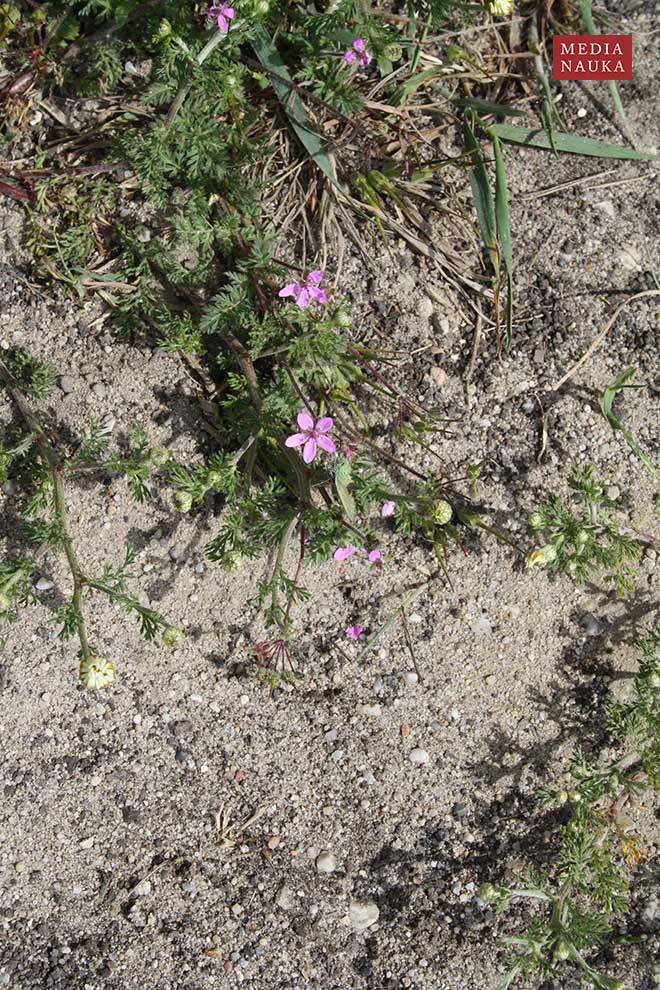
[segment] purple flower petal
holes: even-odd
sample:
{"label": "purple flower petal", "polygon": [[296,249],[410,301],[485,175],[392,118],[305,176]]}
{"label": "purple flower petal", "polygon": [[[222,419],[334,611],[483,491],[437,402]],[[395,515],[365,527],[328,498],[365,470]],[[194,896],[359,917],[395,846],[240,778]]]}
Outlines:
{"label": "purple flower petal", "polygon": [[279,297],[285,297],[298,294],[301,288],[299,284],[295,283],[291,283],[284,286],[279,292]]}
{"label": "purple flower petal", "polygon": [[310,415],[306,411],[301,411],[297,416],[297,423],[301,430],[308,432],[311,432],[314,428],[314,421]]}
{"label": "purple flower petal", "polygon": [[316,437],[316,441],[321,449],[328,453],[332,454],[336,452],[336,446],[334,442],[328,437],[324,435],[320,435]]}
{"label": "purple flower petal", "polygon": [[348,545],[345,547],[340,547],[336,549],[333,555],[335,561],[341,562],[349,558],[355,552],[356,548],[352,545]]}
{"label": "purple flower petal", "polygon": [[369,563],[375,563],[381,561],[381,552],[378,550],[374,550],[369,553],[368,558]]}
{"label": "purple flower petal", "polygon": [[346,630],[346,634],[349,638],[353,640],[357,640],[361,636],[364,631],[363,627],[359,624],[355,624]]}
{"label": "purple flower petal", "polygon": [[306,308],[309,303],[310,299],[310,292],[306,287],[302,287],[297,295],[295,301],[298,306],[302,311]]}
{"label": "purple flower petal", "polygon": [[318,286],[322,280],[324,276],[324,272],[321,270],[314,270],[309,273],[307,279],[307,283],[313,286]]}
{"label": "purple flower petal", "polygon": [[285,441],[285,447],[296,447],[300,446],[307,441],[308,437],[306,433],[300,433],[289,436]]}
{"label": "purple flower petal", "polygon": [[381,516],[384,518],[390,517],[394,514],[395,508],[395,503],[392,501],[387,501],[382,504],[381,510]]}
{"label": "purple flower petal", "polygon": [[307,290],[309,295],[317,304],[322,305],[326,304],[327,300],[327,294],[325,290],[321,289],[312,286]]}
{"label": "purple flower petal", "polygon": [[317,445],[316,441],[313,437],[309,437],[306,442],[303,451],[303,461],[307,464],[312,463],[317,451]]}
{"label": "purple flower petal", "polygon": [[351,50],[347,50],[343,57],[346,63],[352,63],[356,60],[356,56],[355,52]]}
{"label": "purple flower petal", "polygon": [[223,13],[224,11],[224,16],[229,19],[234,19],[235,15],[235,10],[231,7],[225,7]]}
{"label": "purple flower petal", "polygon": [[333,428],[333,419],[330,417],[324,417],[317,421],[316,430],[321,433],[326,433]]}
{"label": "purple flower petal", "polygon": [[221,33],[227,33],[228,29],[228,22],[223,15],[224,14],[219,13],[217,17],[217,21],[218,27]]}
{"label": "purple flower petal", "polygon": [[352,41],[352,46],[355,51],[360,52],[364,50],[365,46],[364,39],[358,37]]}

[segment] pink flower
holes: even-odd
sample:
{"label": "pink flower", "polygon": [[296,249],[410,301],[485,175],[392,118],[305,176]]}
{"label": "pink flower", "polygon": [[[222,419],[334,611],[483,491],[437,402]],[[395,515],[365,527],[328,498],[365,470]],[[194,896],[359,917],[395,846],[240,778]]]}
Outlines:
{"label": "pink flower", "polygon": [[373,564],[378,564],[376,565],[381,566],[381,553],[378,549],[371,551],[368,555],[368,561]]}
{"label": "pink flower", "polygon": [[307,464],[312,462],[317,452],[317,446],[328,453],[336,452],[336,446],[330,438],[325,436],[333,427],[333,420],[329,417],[323,417],[315,423],[311,416],[304,412],[300,412],[297,417],[297,422],[301,432],[289,436],[284,443],[286,447],[296,447],[304,445],[303,452],[303,460]]}
{"label": "pink flower", "polygon": [[207,12],[207,16],[211,17],[217,20],[219,30],[223,33],[227,33],[229,26],[229,21],[234,19],[235,15],[235,11],[228,3],[224,2],[217,3],[213,1]]}
{"label": "pink flower", "polygon": [[395,508],[395,503],[392,501],[387,501],[382,504],[381,510],[381,516],[384,518],[390,517],[394,514]]}
{"label": "pink flower", "polygon": [[352,545],[348,545],[345,547],[338,547],[335,551],[332,558],[336,561],[341,562],[349,558],[355,552],[356,548]]}
{"label": "pink flower", "polygon": [[357,452],[358,448],[357,443],[350,443],[344,448],[343,452],[345,459],[350,462],[353,458]]}
{"label": "pink flower", "polygon": [[324,305],[327,301],[327,296],[326,291],[318,287],[323,278],[324,274],[322,270],[313,270],[307,277],[303,283],[291,283],[284,286],[279,293],[279,297],[284,297],[293,296],[296,303],[301,310],[304,310],[312,300],[319,305]]}
{"label": "pink flower", "polygon": [[353,63],[357,60],[359,66],[362,68],[368,67],[372,59],[371,55],[366,50],[365,43],[362,38],[357,38],[353,40],[352,45],[344,54],[344,61],[349,64]]}
{"label": "pink flower", "polygon": [[356,640],[363,634],[364,630],[362,626],[357,623],[346,630],[346,634],[351,640]]}

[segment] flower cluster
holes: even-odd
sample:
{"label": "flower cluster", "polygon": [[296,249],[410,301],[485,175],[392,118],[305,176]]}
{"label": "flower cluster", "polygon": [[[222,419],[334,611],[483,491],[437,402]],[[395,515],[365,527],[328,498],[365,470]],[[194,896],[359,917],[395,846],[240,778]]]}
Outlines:
{"label": "flower cluster", "polygon": [[364,39],[360,38],[355,38],[352,43],[351,47],[345,52],[343,57],[345,62],[349,64],[357,63],[361,69],[369,66],[372,60],[371,55],[367,52]]}
{"label": "flower cluster", "polygon": [[229,21],[233,20],[235,16],[235,11],[228,3],[224,2],[217,3],[213,1],[207,12],[207,16],[216,20],[220,32],[227,33],[229,28]]}

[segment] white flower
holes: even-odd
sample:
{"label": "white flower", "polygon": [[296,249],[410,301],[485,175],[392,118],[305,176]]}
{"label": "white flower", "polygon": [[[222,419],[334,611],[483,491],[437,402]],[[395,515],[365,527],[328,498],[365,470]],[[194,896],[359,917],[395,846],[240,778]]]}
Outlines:
{"label": "white flower", "polygon": [[115,679],[115,672],[113,664],[105,658],[97,655],[91,655],[81,660],[79,675],[81,681],[86,688],[92,690],[96,690],[112,684]]}

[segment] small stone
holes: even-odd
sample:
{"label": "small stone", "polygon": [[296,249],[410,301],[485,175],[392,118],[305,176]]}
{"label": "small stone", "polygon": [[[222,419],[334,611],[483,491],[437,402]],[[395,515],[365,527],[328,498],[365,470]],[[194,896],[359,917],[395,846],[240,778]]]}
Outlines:
{"label": "small stone", "polygon": [[468,812],[467,806],[459,803],[455,803],[452,808],[452,815],[457,818],[462,818],[466,816]]}
{"label": "small stone", "polygon": [[136,886],[133,891],[133,895],[136,897],[143,897],[147,896],[151,893],[152,889],[152,883],[147,879],[145,879]]}
{"label": "small stone", "polygon": [[60,376],[58,383],[60,389],[64,394],[68,394],[72,393],[75,389],[76,385],[75,381],[72,377],[68,376]]}
{"label": "small stone", "polygon": [[79,843],[79,848],[83,850],[87,850],[92,848],[94,844],[94,837],[90,836]]}
{"label": "small stone", "polygon": [[415,686],[418,682],[419,678],[416,672],[406,672],[403,676],[404,683],[408,686]]}
{"label": "small stone", "polygon": [[606,488],[606,495],[609,499],[614,500],[618,499],[621,493],[620,488],[616,485],[611,485]]}
{"label": "small stone", "polygon": [[403,723],[400,727],[400,733],[403,739],[409,737],[410,733],[410,729],[408,725]]}
{"label": "small stone", "polygon": [[414,765],[418,766],[427,765],[430,761],[430,757],[427,751],[421,748],[413,748],[409,754],[409,759]]}
{"label": "small stone", "polygon": [[54,582],[49,579],[44,577],[40,577],[37,581],[35,585],[36,590],[39,591],[44,592],[52,590],[54,587]]}
{"label": "small stone", "polygon": [[276,899],[276,905],[286,911],[290,911],[296,906],[296,898],[294,892],[287,885],[283,885],[278,892]]}
{"label": "small stone", "polygon": [[351,926],[356,932],[361,932],[377,922],[379,918],[379,908],[373,900],[360,901],[352,900],[349,906],[349,918]]}
{"label": "small stone", "polygon": [[194,569],[196,574],[204,574],[206,570],[206,566],[205,563],[200,561],[195,567]]}
{"label": "small stone", "polygon": [[328,851],[324,851],[316,858],[316,867],[318,872],[328,874],[332,873],[337,869],[338,861],[332,852]]}
{"label": "small stone", "polygon": [[603,631],[603,625],[597,618],[590,613],[586,613],[580,620],[580,624],[586,636],[591,637],[599,636]]}
{"label": "small stone", "polygon": [[173,562],[178,560],[179,556],[179,553],[176,547],[171,547],[168,551],[168,556]]}
{"label": "small stone", "polygon": [[269,849],[274,850],[280,845],[281,841],[281,837],[277,835],[271,835],[267,841],[267,845]]}
{"label": "small stone", "polygon": [[582,108],[584,107],[578,109],[577,113],[577,117],[581,119],[582,119],[587,116],[587,112],[586,108]]}

